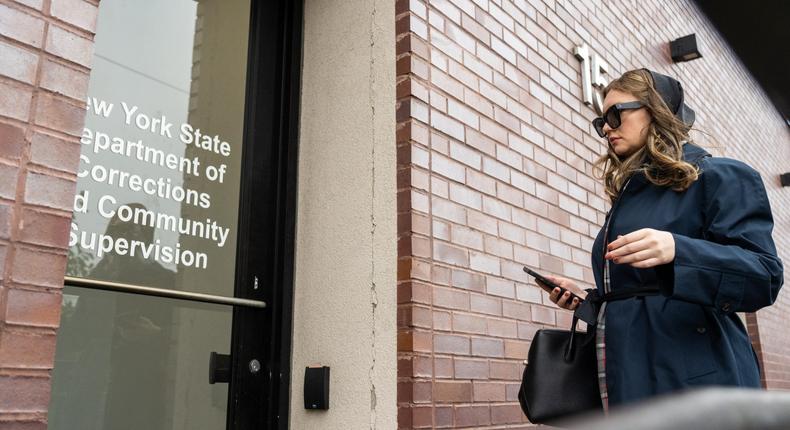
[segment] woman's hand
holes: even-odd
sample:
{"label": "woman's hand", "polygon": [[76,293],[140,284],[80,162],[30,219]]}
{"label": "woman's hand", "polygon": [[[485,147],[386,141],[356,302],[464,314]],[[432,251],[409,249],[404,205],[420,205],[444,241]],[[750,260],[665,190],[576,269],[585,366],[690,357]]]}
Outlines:
{"label": "woman's hand", "polygon": [[675,257],[675,244],[673,236],[669,232],[651,229],[641,229],[623,236],[618,236],[617,240],[608,244],[606,258],[617,264],[628,264],[637,268],[649,268],[672,262]]}
{"label": "woman's hand", "polygon": [[[555,288],[553,289],[537,280],[536,283],[547,292],[549,293],[550,300],[562,308],[570,310],[574,310],[578,307],[580,300],[586,297],[586,292],[580,290],[573,281],[565,278],[550,276],[544,276],[567,291],[560,297],[560,288]],[[573,293],[576,297],[571,298]]]}

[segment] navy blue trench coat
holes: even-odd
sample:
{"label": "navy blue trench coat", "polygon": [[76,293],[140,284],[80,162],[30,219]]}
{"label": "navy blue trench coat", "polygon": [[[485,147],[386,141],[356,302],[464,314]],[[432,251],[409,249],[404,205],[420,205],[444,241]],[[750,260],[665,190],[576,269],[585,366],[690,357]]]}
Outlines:
{"label": "navy blue trench coat", "polygon": [[[700,166],[701,176],[685,192],[678,192],[651,184],[641,173],[633,176],[607,216],[609,229],[607,242],[642,228],[649,228],[672,232],[677,253],[673,262],[656,268],[637,269],[627,264],[610,264],[611,287],[613,291],[647,285],[658,285],[662,294],[608,302],[604,308],[605,370],[609,406],[613,406],[688,387],[703,385],[760,387],[760,376],[757,359],[745,328],[736,312],[752,312],[773,303],[783,283],[783,268],[771,236],[773,220],[763,183],[758,173],[743,163],[732,159],[713,157],[700,147],[688,143],[684,145],[684,160]],[[604,247],[603,228],[594,242],[592,265],[599,294],[603,294]]]}

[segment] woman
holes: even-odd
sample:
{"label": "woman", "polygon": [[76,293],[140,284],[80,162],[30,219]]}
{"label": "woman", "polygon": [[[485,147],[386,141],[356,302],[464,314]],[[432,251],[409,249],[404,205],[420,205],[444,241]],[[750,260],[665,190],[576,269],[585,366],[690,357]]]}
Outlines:
{"label": "woman", "polygon": [[[614,298],[600,305],[597,322],[599,386],[604,408],[691,386],[708,385],[760,387],[758,363],[745,328],[736,312],[753,312],[774,302],[783,282],[783,269],[771,236],[773,224],[769,203],[759,173],[743,163],[732,159],[713,157],[700,147],[688,142],[688,134],[695,113],[684,103],[681,83],[667,76],[643,69],[628,71],[604,89],[604,116],[593,121],[596,131],[609,142],[608,151],[597,163],[612,207],[592,249],[592,265],[597,286],[594,296]],[[549,296],[559,307],[574,310],[580,303],[568,293],[561,298],[557,288]],[[571,280],[555,277],[555,283],[583,295]]]}

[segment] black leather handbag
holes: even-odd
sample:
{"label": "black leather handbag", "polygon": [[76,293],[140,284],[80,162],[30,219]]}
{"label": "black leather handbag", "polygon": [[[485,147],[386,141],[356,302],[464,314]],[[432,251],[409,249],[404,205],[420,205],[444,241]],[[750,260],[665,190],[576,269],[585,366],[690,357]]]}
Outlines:
{"label": "black leather handbag", "polygon": [[532,341],[518,396],[522,409],[532,423],[547,424],[580,413],[603,409],[598,385],[594,326],[589,326],[588,333],[576,332],[578,318],[574,316],[570,331],[553,329],[542,329],[537,331]]}

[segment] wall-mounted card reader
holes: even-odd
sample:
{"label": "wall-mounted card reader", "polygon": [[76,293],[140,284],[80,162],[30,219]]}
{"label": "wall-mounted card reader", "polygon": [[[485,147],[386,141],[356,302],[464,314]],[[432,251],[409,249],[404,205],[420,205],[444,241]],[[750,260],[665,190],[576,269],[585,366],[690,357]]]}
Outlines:
{"label": "wall-mounted card reader", "polygon": [[305,369],[304,388],[304,405],[305,409],[318,410],[329,410],[329,394],[330,368],[327,366],[312,366]]}

